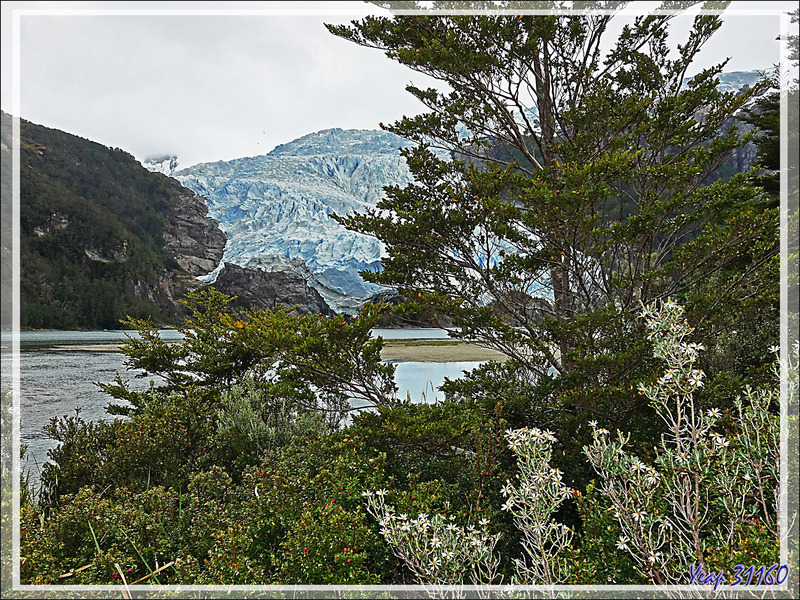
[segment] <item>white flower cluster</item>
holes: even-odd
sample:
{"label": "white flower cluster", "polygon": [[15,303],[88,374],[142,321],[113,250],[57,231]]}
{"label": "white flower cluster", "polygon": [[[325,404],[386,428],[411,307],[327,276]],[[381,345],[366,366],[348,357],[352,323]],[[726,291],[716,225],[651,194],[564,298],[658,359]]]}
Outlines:
{"label": "white flower cluster", "polygon": [[500,535],[491,535],[488,530],[489,519],[480,519],[478,528],[472,525],[463,526],[455,522],[455,517],[446,518],[438,514],[419,513],[414,519],[403,513],[396,513],[394,508],[385,502],[386,490],[363,492],[367,500],[367,510],[379,521],[380,531],[394,552],[412,571],[420,582],[433,585],[456,585],[470,582],[475,585],[491,583],[496,579],[499,559],[493,552]]}
{"label": "white flower cluster", "polygon": [[506,501],[501,508],[512,513],[516,525],[523,535],[522,543],[528,560],[515,559],[518,583],[551,585],[566,582],[568,574],[565,561],[559,559],[558,553],[572,541],[573,530],[553,520],[552,516],[565,499],[571,495],[571,490],[562,482],[563,472],[550,466],[553,444],[557,441],[552,432],[535,428],[523,428],[504,432],[509,446],[516,455],[519,472],[516,485],[509,481],[500,489]]}

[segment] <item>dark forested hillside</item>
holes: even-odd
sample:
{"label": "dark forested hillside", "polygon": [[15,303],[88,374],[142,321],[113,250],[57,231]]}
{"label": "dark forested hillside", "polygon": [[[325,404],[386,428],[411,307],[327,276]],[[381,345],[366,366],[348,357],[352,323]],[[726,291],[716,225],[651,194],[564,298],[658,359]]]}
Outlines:
{"label": "dark forested hillside", "polygon": [[[171,323],[181,310],[176,301],[188,290],[198,288],[195,276],[211,271],[220,260],[226,239],[213,220],[207,219],[204,201],[166,176],[146,170],[128,153],[22,120],[20,131],[20,270],[21,298],[20,322],[22,328],[118,328],[121,318],[152,316],[157,323]],[[4,139],[4,151],[12,145]]]}
{"label": "dark forested hillside", "polygon": [[0,186],[0,286],[3,290],[1,304],[1,324],[3,330],[10,329],[12,324],[12,309],[11,294],[6,291],[12,288],[12,256],[11,251],[12,245],[12,160],[10,148],[11,132],[11,120],[6,114],[2,112],[0,143],[0,166],[1,170]]}

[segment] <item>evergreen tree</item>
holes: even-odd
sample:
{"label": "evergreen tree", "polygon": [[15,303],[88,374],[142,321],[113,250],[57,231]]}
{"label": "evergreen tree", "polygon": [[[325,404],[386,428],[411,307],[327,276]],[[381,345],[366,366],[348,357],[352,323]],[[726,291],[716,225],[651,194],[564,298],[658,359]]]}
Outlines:
{"label": "evergreen tree", "polygon": [[327,26],[333,34],[370,48],[381,49],[391,59],[442,82],[442,89],[407,87],[430,111],[383,127],[418,144],[404,152],[416,182],[404,188],[388,187],[386,199],[370,212],[338,218],[350,229],[377,236],[388,248],[382,271],[364,277],[394,287],[410,299],[410,307],[431,306],[451,319],[464,338],[476,339],[509,355],[516,373],[537,389],[538,403],[605,416],[612,425],[626,419],[642,402],[631,389],[652,367],[646,334],[634,316],[641,304],[672,297],[686,305],[689,317],[707,340],[764,310],[770,315],[757,347],[764,350],[777,333],[778,256],[777,211],[753,181],[754,172],[722,177],[718,169],[751,137],[741,134],[734,118],[764,90],[764,83],[738,94],[718,91],[717,83],[725,63],[703,69],[687,81],[697,54],[722,24],[718,14],[698,14],[684,43],[672,52],[667,40],[674,13],[639,16],[624,28],[609,52],[604,53],[608,28],[622,2],[591,3],[604,11],[588,10],[557,14],[396,15],[391,18],[371,16],[347,26]]}

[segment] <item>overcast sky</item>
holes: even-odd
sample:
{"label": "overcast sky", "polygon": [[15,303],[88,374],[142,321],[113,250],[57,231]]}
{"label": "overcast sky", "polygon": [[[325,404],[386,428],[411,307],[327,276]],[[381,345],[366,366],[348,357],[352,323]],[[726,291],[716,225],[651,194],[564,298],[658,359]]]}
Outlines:
{"label": "overcast sky", "polygon": [[[310,132],[334,127],[378,130],[378,122],[391,122],[405,115],[418,114],[424,107],[403,89],[409,83],[428,85],[424,77],[386,58],[380,51],[363,48],[327,33],[323,23],[345,23],[369,14],[389,14],[373,6],[358,2],[2,2],[2,109],[12,114],[15,87],[19,85],[19,115],[25,119],[128,151],[141,160],[160,154],[176,154],[181,166],[261,154]],[[796,8],[796,2],[733,2],[723,26],[701,54],[703,66],[731,57],[726,71],[768,69],[779,60],[780,19],[775,13]],[[19,82],[13,81],[14,20],[10,10],[24,9],[19,19]],[[672,26],[677,41],[683,40],[692,19],[683,17]],[[633,2],[628,12],[640,11],[657,3]],[[175,14],[133,14],[173,9]],[[198,11],[215,9],[217,15],[198,15]]]}

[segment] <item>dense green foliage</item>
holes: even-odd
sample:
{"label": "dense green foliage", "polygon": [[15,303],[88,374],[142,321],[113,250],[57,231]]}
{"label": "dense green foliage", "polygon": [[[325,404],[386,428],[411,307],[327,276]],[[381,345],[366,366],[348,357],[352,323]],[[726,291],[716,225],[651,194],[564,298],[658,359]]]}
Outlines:
{"label": "dense green foliage", "polygon": [[164,248],[162,234],[171,205],[170,186],[167,177],[146,170],[128,153],[22,120],[20,138],[20,275],[21,295],[20,322],[22,328],[89,329],[118,329],[120,320],[127,315],[140,317],[151,316],[162,324],[174,318],[178,312],[159,285],[170,272],[180,272],[179,266]]}
{"label": "dense green foliage", "polygon": [[[235,315],[226,309],[231,299],[213,290],[190,296],[191,315],[182,328],[186,341],[169,346],[160,341],[148,321],[133,321],[143,338],[129,340],[125,349],[130,364],[162,376],[165,384],[142,393],[132,393],[120,382],[104,387],[121,402],[114,411],[129,418],[88,424],[77,415],[52,420],[47,433],[60,442],[42,473],[37,509],[27,504],[23,512],[26,580],[43,583],[90,562],[94,568],[76,573],[70,583],[116,582],[121,576],[114,563],[121,565],[128,582],[146,576],[159,565],[173,561],[172,568],[152,577],[154,581],[177,583],[376,583],[386,578],[385,551],[360,505],[361,491],[383,484],[383,455],[351,435],[331,432],[345,415],[338,387],[371,385],[370,393],[392,380],[393,368],[379,363],[380,341],[368,338],[378,312],[368,308],[350,325],[341,320],[290,314],[287,310],[255,311]],[[371,397],[375,404],[394,404],[393,382],[384,395]],[[307,342],[319,344],[316,363]],[[345,357],[352,361],[349,371],[342,366]]]}
{"label": "dense green foliage", "polygon": [[[511,516],[501,510],[504,486],[519,470],[505,441],[510,425],[503,416],[505,403],[518,405],[506,412],[519,422],[529,418],[524,386],[502,394],[487,383],[485,396],[476,393],[430,405],[397,400],[393,394],[375,398],[373,409],[332,420],[326,385],[354,389],[375,374],[381,342],[363,335],[378,319],[380,307],[366,307],[353,322],[294,315],[280,310],[233,314],[226,309],[230,298],[211,290],[192,296],[185,341],[168,345],[149,335],[147,322],[137,322],[142,339],[130,339],[124,350],[131,363],[164,376],[164,384],[135,395],[118,383],[105,388],[121,402],[116,409],[128,418],[87,424],[78,415],[53,419],[48,433],[61,444],[51,452],[38,493],[22,496],[22,581],[33,583],[119,583],[123,580],[173,584],[342,584],[415,583],[409,568],[393,554],[382,533],[385,527],[368,512],[363,494],[388,488],[399,515],[437,514],[459,523],[489,523],[496,542],[498,576],[511,580],[522,540]],[[596,492],[594,482],[579,483],[568,473],[582,438],[553,445],[552,462],[565,470],[569,495],[556,517],[579,534],[561,555],[576,584],[645,583],[629,556],[613,548],[621,533],[606,497]],[[773,559],[775,540],[757,521],[743,521],[734,545],[712,545],[710,557],[721,566],[728,554],[747,556],[753,561]],[[292,335],[301,330],[314,331],[314,342],[329,349],[316,355],[306,352],[308,337]],[[501,369],[491,364],[469,380],[474,387]],[[345,347],[351,359],[351,371],[336,377]],[[773,522],[772,512],[755,507],[762,524]],[[631,445],[631,452],[650,458],[647,449]],[[726,419],[725,427],[734,432],[737,424]],[[394,367],[383,365],[390,380]]]}

